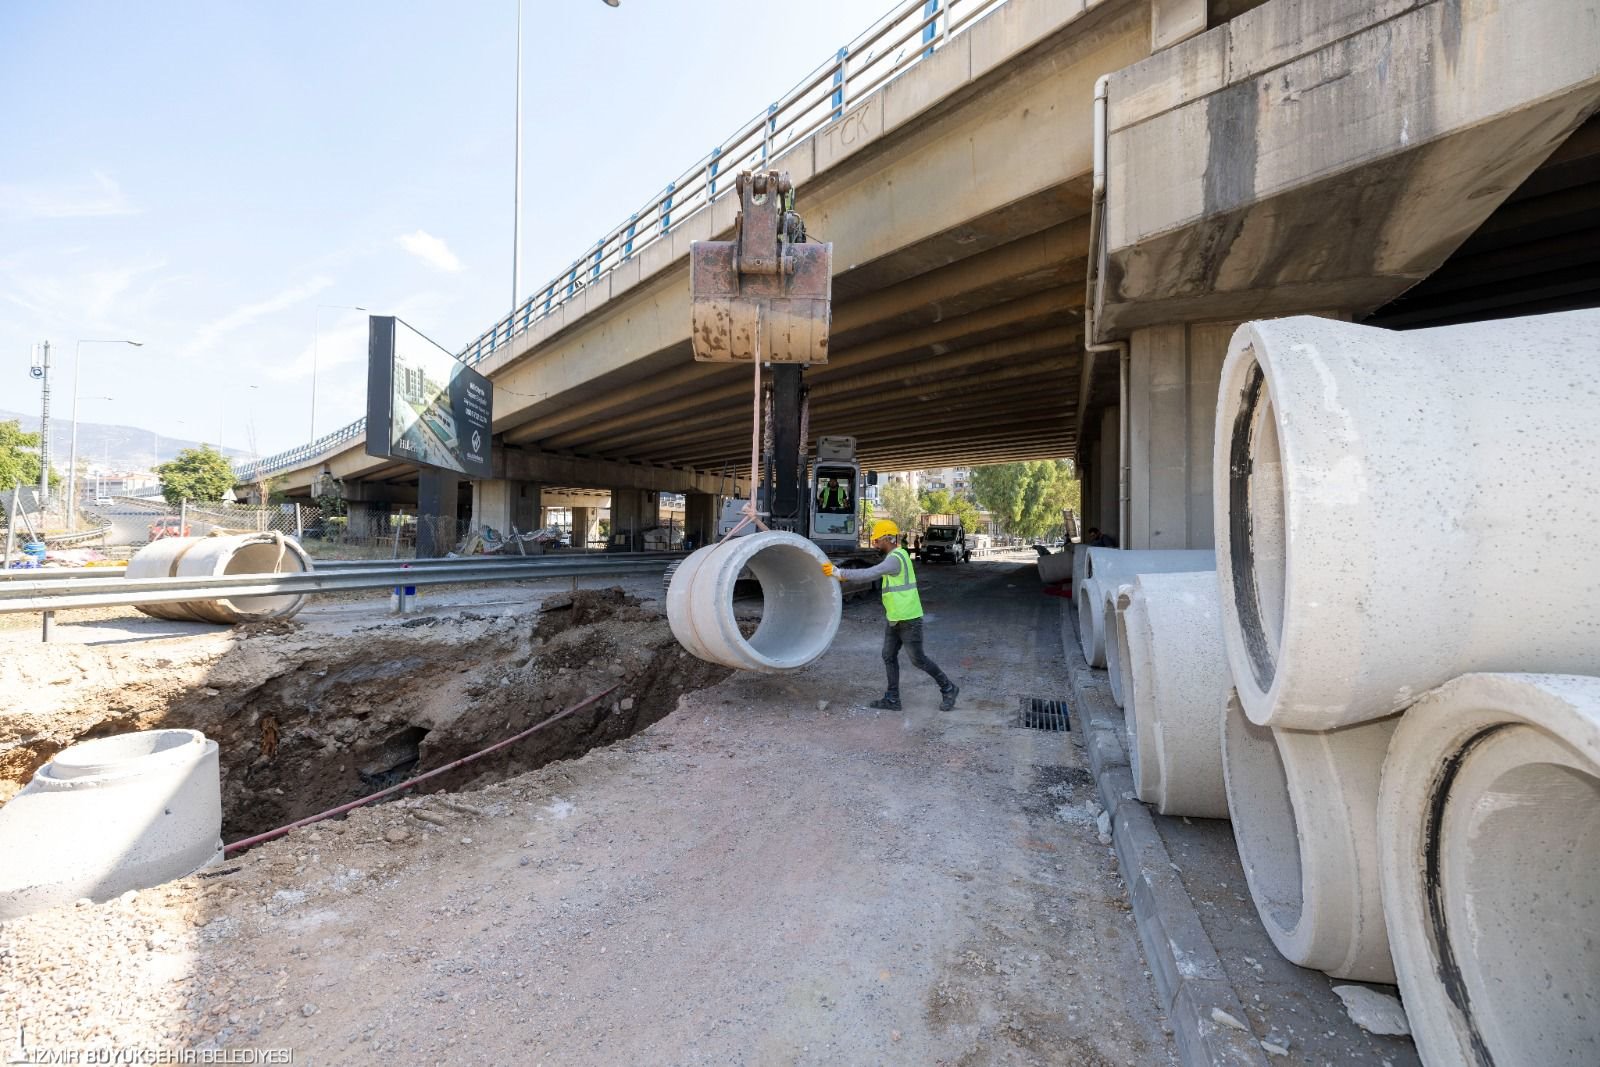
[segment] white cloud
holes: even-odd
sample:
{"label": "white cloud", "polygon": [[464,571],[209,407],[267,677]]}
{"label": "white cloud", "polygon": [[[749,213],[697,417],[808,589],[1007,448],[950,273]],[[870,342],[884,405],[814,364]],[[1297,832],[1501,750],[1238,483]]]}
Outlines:
{"label": "white cloud", "polygon": [[91,181],[68,184],[14,183],[0,183],[0,217],[15,221],[125,215],[137,213],[115,180],[103,172],[95,172]]}
{"label": "white cloud", "polygon": [[333,279],[323,276],[318,276],[300,285],[284,291],[257,303],[244,305],[202,327],[184,350],[190,354],[206,354],[223,337],[268,315],[285,310],[312,297],[333,285]]}
{"label": "white cloud", "polygon": [[434,268],[445,272],[454,273],[462,270],[463,266],[459,259],[449,248],[444,240],[419,229],[413,233],[400,236],[396,241],[403,249]]}

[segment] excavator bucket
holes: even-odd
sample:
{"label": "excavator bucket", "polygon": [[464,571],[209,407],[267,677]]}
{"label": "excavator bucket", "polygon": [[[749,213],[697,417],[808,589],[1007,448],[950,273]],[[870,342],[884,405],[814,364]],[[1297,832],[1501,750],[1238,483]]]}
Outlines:
{"label": "excavator bucket", "polygon": [[792,191],[787,174],[740,174],[737,185],[741,203],[733,241],[702,241],[691,244],[692,344],[697,362],[748,362],[756,358],[769,363],[805,364],[826,363],[831,307],[831,244],[805,242],[803,222],[785,203],[792,203]]}

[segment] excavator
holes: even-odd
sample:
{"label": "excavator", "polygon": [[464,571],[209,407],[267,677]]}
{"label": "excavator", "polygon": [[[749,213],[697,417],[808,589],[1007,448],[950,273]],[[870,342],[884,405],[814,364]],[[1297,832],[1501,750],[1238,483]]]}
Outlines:
{"label": "excavator", "polygon": [[877,561],[860,550],[859,502],[865,486],[876,484],[876,473],[861,474],[853,436],[822,436],[811,450],[808,429],[809,402],[804,377],[807,366],[827,363],[831,307],[832,244],[808,241],[804,219],[794,210],[794,188],[786,172],[742,172],[735,183],[740,205],[731,241],[693,241],[690,252],[691,327],[695,361],[750,364],[754,371],[751,468],[755,492],[752,498],[726,501],[719,534],[737,536],[760,529],[789,531],[809,539],[837,562],[860,567]]}

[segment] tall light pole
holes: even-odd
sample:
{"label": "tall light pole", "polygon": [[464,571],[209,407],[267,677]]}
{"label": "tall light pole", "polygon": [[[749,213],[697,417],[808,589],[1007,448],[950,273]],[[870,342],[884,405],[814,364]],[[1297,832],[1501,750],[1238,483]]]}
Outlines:
{"label": "tall light pole", "polygon": [[77,440],[81,345],[85,343],[98,343],[125,344],[135,347],[142,347],[142,342],[125,339],[80,339],[75,344],[74,363],[72,420],[67,503],[69,529],[75,529],[77,509],[76,483],[77,469]]}
{"label": "tall light pole", "polygon": [[42,349],[37,349],[30,371],[31,376],[41,381],[41,424],[39,454],[40,458],[40,477],[38,493],[38,507],[42,516],[48,500],[50,464],[50,381],[49,376],[51,343],[47,340],[42,343]]}
{"label": "tall light pole", "polygon": [[314,348],[313,369],[311,385],[310,441],[316,441],[315,429],[317,372],[319,359],[320,333],[320,311],[324,309],[340,309],[345,310],[368,311],[365,307],[349,305],[331,305],[319,304],[315,315]]}
{"label": "tall light pole", "polygon": [[[513,226],[514,236],[512,284],[511,325],[508,334],[515,331],[515,315],[520,299],[521,223],[522,150],[522,0],[517,0],[515,86],[515,115],[514,213]],[[603,0],[608,7],[617,8],[621,0]]]}

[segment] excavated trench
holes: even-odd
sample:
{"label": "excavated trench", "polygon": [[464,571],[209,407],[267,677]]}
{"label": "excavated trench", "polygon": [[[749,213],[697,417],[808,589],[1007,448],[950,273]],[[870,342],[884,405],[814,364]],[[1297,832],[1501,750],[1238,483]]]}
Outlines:
{"label": "excavated trench", "polygon": [[220,745],[225,840],[237,840],[362,797],[485,748],[599,692],[616,687],[605,699],[500,752],[426,782],[425,792],[452,791],[492,782],[623,739],[670,714],[682,693],[713,685],[731,672],[687,655],[673,638],[663,616],[614,588],[551,597],[532,617],[427,616],[338,635],[312,635],[282,626],[257,627],[228,652],[173,687],[128,666],[114,695],[100,694],[55,724],[12,743],[0,771],[8,796],[57,750],[77,741],[131,730],[182,727],[200,729]]}

